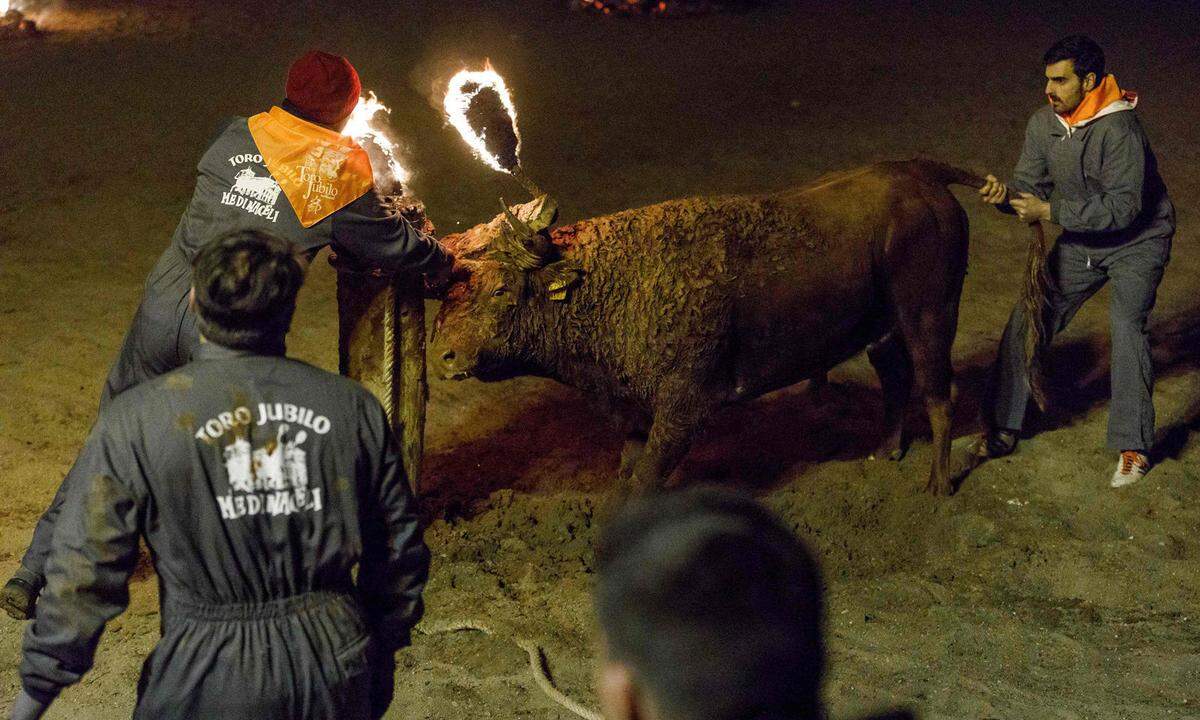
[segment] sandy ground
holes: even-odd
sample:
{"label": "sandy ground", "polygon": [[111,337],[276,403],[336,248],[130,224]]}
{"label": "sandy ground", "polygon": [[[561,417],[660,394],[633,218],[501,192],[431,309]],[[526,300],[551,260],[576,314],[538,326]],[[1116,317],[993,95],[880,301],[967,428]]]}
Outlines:
{"label": "sandy ground", "polygon": [[[567,12],[556,2],[283,3],[263,2],[58,3],[39,17],[54,33],[41,41],[0,42],[0,492],[0,573],[11,571],[93,419],[102,378],[136,305],[142,283],[190,195],[195,162],[222,116],[258,112],[278,97],[287,61],[313,44],[346,53],[393,112],[415,188],[444,232],[492,217],[498,196],[520,198],[520,188],[477,163],[435,110],[435,86],[463,64],[489,58],[507,77],[520,109],[526,167],[561,200],[566,221],[677,196],[780,189],[833,169],[924,153],[979,170],[1007,173],[1016,157],[1026,118],[1040,103],[1040,52],[1059,35],[1086,30],[1104,44],[1120,82],[1142,92],[1142,115],[1179,211],[1180,229],[1153,319],[1161,461],[1145,482],[1118,492],[1106,487],[1114,458],[1102,446],[1107,411],[1107,294],[1089,302],[1053,352],[1055,411],[1034,422],[1017,455],[984,466],[949,500],[920,493],[929,462],[924,442],[900,464],[867,459],[879,436],[881,405],[872,374],[860,359],[835,371],[836,387],[818,394],[799,386],[723,414],[685,462],[676,481],[716,480],[750,488],[781,513],[819,554],[828,583],[831,672],[825,692],[834,718],[905,705],[925,718],[1048,718],[1102,720],[1200,716],[1200,332],[1200,250],[1200,99],[1191,89],[1200,67],[1200,12],[1188,3],[1158,3],[1144,12],[1095,3],[954,3],[954,12],[933,10],[930,3],[781,4],[765,12],[671,22],[609,21]],[[545,646],[555,679],[572,695],[592,704],[592,550],[601,498],[616,469],[619,439],[576,392],[546,381],[522,379],[494,385],[433,382],[425,490],[435,564],[427,595],[430,622],[471,618],[493,625],[499,634],[418,635],[402,661],[394,718],[567,718],[534,688],[512,636],[531,637]],[[972,432],[982,378],[1017,290],[1025,236],[1019,225],[959,193],[972,222],[972,250],[955,357],[962,390],[955,433]],[[57,702],[49,717],[127,718],[141,661],[158,636],[155,583],[140,579],[129,611],[109,627],[95,670]],[[294,355],[326,367],[337,367],[333,272],[319,261],[310,276],[290,345]],[[0,622],[0,705],[15,694],[21,626]]]}

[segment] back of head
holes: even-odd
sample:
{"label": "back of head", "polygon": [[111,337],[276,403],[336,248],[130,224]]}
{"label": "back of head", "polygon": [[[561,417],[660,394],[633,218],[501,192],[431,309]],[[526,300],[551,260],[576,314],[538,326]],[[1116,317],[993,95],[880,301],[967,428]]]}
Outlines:
{"label": "back of head", "polygon": [[287,241],[259,231],[239,231],[213,240],[202,247],[193,262],[193,292],[199,330],[208,340],[227,347],[265,351],[280,351],[294,312],[297,293],[303,281],[304,271],[294,245]]}
{"label": "back of head", "polygon": [[1071,60],[1076,74],[1081,79],[1085,78],[1088,73],[1095,73],[1097,83],[1105,76],[1105,56],[1103,51],[1097,43],[1086,35],[1072,35],[1060,39],[1045,52],[1042,63],[1047,66],[1066,60]]}
{"label": "back of head", "polygon": [[800,541],[767,510],[749,497],[726,490],[700,488],[637,499],[624,507],[603,531],[598,550],[598,576],[595,603],[608,661],[626,666],[638,687],[650,696],[662,720],[802,720],[821,717],[819,695],[824,665],[822,589],[816,565]]}

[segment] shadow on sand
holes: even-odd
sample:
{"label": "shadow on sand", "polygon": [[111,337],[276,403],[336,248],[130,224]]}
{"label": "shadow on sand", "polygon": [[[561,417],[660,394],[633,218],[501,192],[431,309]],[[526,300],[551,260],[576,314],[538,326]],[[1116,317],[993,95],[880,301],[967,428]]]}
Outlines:
{"label": "shadow on sand", "polygon": [[[882,400],[876,385],[841,381],[818,389],[803,383],[727,409],[714,418],[671,478],[672,484],[712,481],[730,482],[756,492],[768,491],[783,482],[799,464],[867,458],[882,439]],[[521,492],[608,491],[617,470],[622,439],[608,422],[586,403],[571,399],[535,399],[501,430],[426,457],[424,506],[429,517],[473,517],[491,492],[509,487]],[[1032,409],[1026,436],[1071,425],[1106,403],[1110,394],[1106,345],[1095,337],[1055,343],[1049,355],[1050,410],[1042,416]],[[1175,376],[1200,366],[1200,315],[1185,313],[1156,322],[1151,332],[1152,355],[1159,379]],[[976,433],[994,349],[987,348],[958,361],[956,380],[959,391],[952,436]],[[1156,457],[1176,457],[1193,431],[1200,430],[1200,400],[1197,396],[1173,424],[1160,430]],[[918,443],[929,437],[929,428],[917,401],[910,408],[909,424]],[[1091,368],[1082,376],[1076,368]]]}

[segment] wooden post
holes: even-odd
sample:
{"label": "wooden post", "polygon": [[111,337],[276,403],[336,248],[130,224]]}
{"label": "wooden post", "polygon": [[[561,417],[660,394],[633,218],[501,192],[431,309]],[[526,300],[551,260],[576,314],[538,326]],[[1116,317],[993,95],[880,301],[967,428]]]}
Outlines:
{"label": "wooden post", "polygon": [[[381,401],[399,444],[405,472],[414,495],[419,491],[428,393],[425,348],[426,343],[423,280],[420,274],[385,275],[379,272],[355,269],[340,260],[335,253],[329,261],[337,270],[337,295],[339,319],[339,373],[361,383]],[[409,203],[402,212],[416,227],[426,232],[433,232],[419,204],[405,198]],[[403,199],[395,197],[394,204],[400,212]]]}

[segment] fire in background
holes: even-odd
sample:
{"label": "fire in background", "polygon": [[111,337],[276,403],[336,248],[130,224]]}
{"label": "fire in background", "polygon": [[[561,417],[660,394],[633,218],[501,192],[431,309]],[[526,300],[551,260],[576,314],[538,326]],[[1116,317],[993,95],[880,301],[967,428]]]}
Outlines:
{"label": "fire in background", "polygon": [[699,14],[723,10],[747,10],[767,4],[771,0],[569,0],[573,8],[604,15],[649,16],[669,17]]}
{"label": "fire in background", "polygon": [[0,36],[9,35],[38,35],[42,32],[33,19],[28,17],[9,0],[0,0]]}

